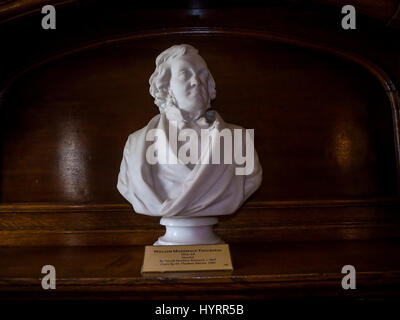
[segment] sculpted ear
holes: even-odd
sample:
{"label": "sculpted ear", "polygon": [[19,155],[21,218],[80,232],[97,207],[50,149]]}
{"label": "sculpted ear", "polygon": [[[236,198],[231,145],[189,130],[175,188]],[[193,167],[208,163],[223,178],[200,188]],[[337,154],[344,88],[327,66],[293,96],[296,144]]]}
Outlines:
{"label": "sculpted ear", "polygon": [[210,100],[214,100],[216,97],[215,81],[211,73],[209,73],[208,82],[208,89]]}
{"label": "sculpted ear", "polygon": [[171,75],[170,68],[162,68],[160,71],[160,73],[156,81],[156,85],[159,90],[164,92],[168,92]]}

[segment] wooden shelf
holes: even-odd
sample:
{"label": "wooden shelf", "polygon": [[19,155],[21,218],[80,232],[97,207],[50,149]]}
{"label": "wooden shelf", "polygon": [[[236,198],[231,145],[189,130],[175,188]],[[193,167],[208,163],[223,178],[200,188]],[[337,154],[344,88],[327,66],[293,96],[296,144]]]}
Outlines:
{"label": "wooden shelf", "polygon": [[[400,294],[400,241],[331,241],[315,243],[288,243],[231,245],[231,251],[234,267],[234,272],[208,272],[140,275],[140,269],[144,250],[143,246],[102,247],[0,247],[0,297],[5,298],[80,298],[114,298],[147,299],[243,299],[266,298],[274,299],[300,297],[380,298]],[[47,264],[55,265],[57,276],[56,290],[42,290],[41,285],[41,267]],[[341,268],[348,264],[354,265],[357,272],[357,288],[353,290],[344,290],[341,286]]]}

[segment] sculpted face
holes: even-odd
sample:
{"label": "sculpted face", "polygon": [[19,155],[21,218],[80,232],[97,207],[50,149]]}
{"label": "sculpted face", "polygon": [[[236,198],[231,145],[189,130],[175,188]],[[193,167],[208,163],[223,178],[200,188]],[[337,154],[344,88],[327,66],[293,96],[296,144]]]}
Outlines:
{"label": "sculpted face", "polygon": [[170,89],[177,102],[179,108],[184,111],[191,113],[196,112],[202,113],[206,111],[209,101],[208,86],[207,86],[209,74],[207,67],[203,59],[198,55],[186,55],[173,59],[170,64],[171,70]]}

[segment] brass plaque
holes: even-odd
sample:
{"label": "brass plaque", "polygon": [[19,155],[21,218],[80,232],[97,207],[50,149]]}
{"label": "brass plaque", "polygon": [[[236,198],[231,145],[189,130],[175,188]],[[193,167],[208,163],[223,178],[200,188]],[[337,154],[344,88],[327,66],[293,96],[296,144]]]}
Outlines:
{"label": "brass plaque", "polygon": [[198,245],[176,246],[146,246],[141,273],[152,272],[166,272],[189,271],[200,271],[233,270],[229,248],[229,244],[219,244],[215,245]]}

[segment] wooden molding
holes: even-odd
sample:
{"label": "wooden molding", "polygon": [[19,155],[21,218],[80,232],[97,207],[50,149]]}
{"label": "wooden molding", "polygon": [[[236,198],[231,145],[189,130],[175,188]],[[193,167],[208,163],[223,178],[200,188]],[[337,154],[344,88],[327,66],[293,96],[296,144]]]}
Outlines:
{"label": "wooden molding", "polygon": [[[396,198],[383,198],[379,199],[349,200],[251,202],[242,207],[236,214],[220,217],[220,222],[216,228],[217,233],[226,241],[230,243],[251,242],[272,242],[363,239],[396,238],[400,236],[400,231],[397,227],[400,221],[399,211],[400,207],[400,200]],[[11,246],[35,245],[40,246],[65,245],[144,245],[153,243],[165,231],[159,224],[159,217],[151,217],[134,213],[130,205],[122,204],[4,204],[0,206],[0,245]]]}

